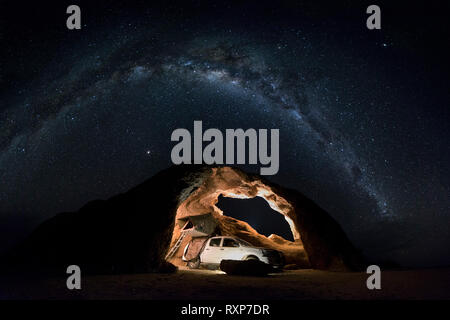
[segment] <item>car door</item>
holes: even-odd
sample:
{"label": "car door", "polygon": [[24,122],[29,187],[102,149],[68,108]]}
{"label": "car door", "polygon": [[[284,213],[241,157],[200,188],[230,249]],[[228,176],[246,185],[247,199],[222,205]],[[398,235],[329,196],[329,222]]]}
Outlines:
{"label": "car door", "polygon": [[201,255],[201,262],[204,263],[213,264],[220,263],[220,257],[223,251],[221,250],[221,246],[222,238],[211,238],[206,245]]}
{"label": "car door", "polygon": [[242,256],[242,250],[240,246],[239,242],[234,239],[230,238],[224,238],[222,244],[222,249],[221,260],[226,260],[224,259],[233,260],[241,260]]}

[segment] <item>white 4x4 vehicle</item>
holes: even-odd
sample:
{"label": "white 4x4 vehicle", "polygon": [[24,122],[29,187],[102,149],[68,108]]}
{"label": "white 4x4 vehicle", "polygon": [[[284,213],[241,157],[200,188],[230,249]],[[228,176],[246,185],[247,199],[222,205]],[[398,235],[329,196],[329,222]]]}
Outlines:
{"label": "white 4x4 vehicle", "polygon": [[258,260],[271,265],[275,268],[282,268],[284,258],[281,252],[276,250],[257,247],[255,247],[243,240],[235,237],[223,236],[218,236],[207,239],[198,256],[190,260],[186,259],[186,253],[188,250],[190,243],[184,248],[183,261],[187,261],[188,267],[192,269],[198,268],[202,265],[208,266],[219,267],[221,260]]}

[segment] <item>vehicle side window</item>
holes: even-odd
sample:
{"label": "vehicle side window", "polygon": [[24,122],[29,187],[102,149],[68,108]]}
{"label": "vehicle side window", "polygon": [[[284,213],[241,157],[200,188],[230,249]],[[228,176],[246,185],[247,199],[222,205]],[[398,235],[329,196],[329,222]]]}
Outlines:
{"label": "vehicle side window", "polygon": [[211,239],[209,243],[209,246],[214,247],[219,247],[220,245],[221,238],[213,238],[215,239]]}
{"label": "vehicle side window", "polygon": [[223,243],[223,247],[239,247],[239,243],[238,242],[234,240],[229,238],[225,238]]}

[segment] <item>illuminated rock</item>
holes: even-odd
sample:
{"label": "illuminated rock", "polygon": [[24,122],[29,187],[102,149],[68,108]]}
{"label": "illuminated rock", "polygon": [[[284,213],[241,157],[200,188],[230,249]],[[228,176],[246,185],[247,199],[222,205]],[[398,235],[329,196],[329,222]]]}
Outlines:
{"label": "illuminated rock", "polygon": [[[163,170],[142,184],[126,192],[104,201],[98,200],[89,203],[76,212],[58,214],[38,227],[28,239],[1,260],[15,270],[23,265],[29,270],[33,268],[50,272],[59,272],[70,264],[78,264],[84,273],[114,273],[174,271],[174,267],[164,260],[172,243],[179,236],[182,222],[189,218],[209,214],[217,224],[218,230],[223,234],[233,234],[256,245],[267,246],[282,250],[291,261],[303,261],[305,267],[329,270],[361,270],[361,258],[336,221],[313,202],[298,192],[271,183],[258,175],[248,174],[235,168],[180,165]],[[291,228],[295,242],[290,242],[274,235],[271,239],[260,235],[246,223],[223,215],[220,209],[215,207],[219,196],[242,198],[263,197],[273,209],[284,215]],[[289,249],[293,253],[290,258]]]}

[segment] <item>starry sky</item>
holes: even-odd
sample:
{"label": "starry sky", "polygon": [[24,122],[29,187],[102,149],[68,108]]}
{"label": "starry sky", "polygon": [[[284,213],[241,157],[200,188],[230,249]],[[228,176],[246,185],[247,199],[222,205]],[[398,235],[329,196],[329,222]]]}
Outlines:
{"label": "starry sky", "polygon": [[268,237],[272,234],[275,234],[282,237],[287,240],[294,241],[294,238],[292,232],[288,223],[285,219],[283,215],[281,215],[271,208],[263,198],[257,197],[250,199],[244,199],[230,198],[219,196],[216,206],[223,211],[224,214],[230,217],[246,222],[259,233]]}
{"label": "starry sky", "polygon": [[[23,237],[40,222],[62,211],[75,210],[91,199],[106,198],[135,186],[170,165],[171,133],[177,128],[193,129],[193,120],[203,120],[203,128],[278,128],[280,132],[280,170],[270,180],[305,194],[330,213],[342,226],[354,243],[370,256],[413,266],[443,265],[450,263],[449,196],[450,187],[449,106],[448,20],[444,15],[449,5],[443,1],[418,4],[378,2],[382,11],[382,30],[369,31],[365,25],[367,3],[313,1],[250,2],[243,4],[237,1],[210,4],[200,1],[178,3],[173,1],[149,5],[147,1],[91,3],[79,0],[82,13],[82,30],[70,31],[65,26],[67,2],[30,4],[25,8],[12,2],[2,3],[0,93],[0,234],[3,250]],[[259,172],[259,165],[241,167],[252,172]],[[410,17],[420,17],[420,23],[414,23]]]}

